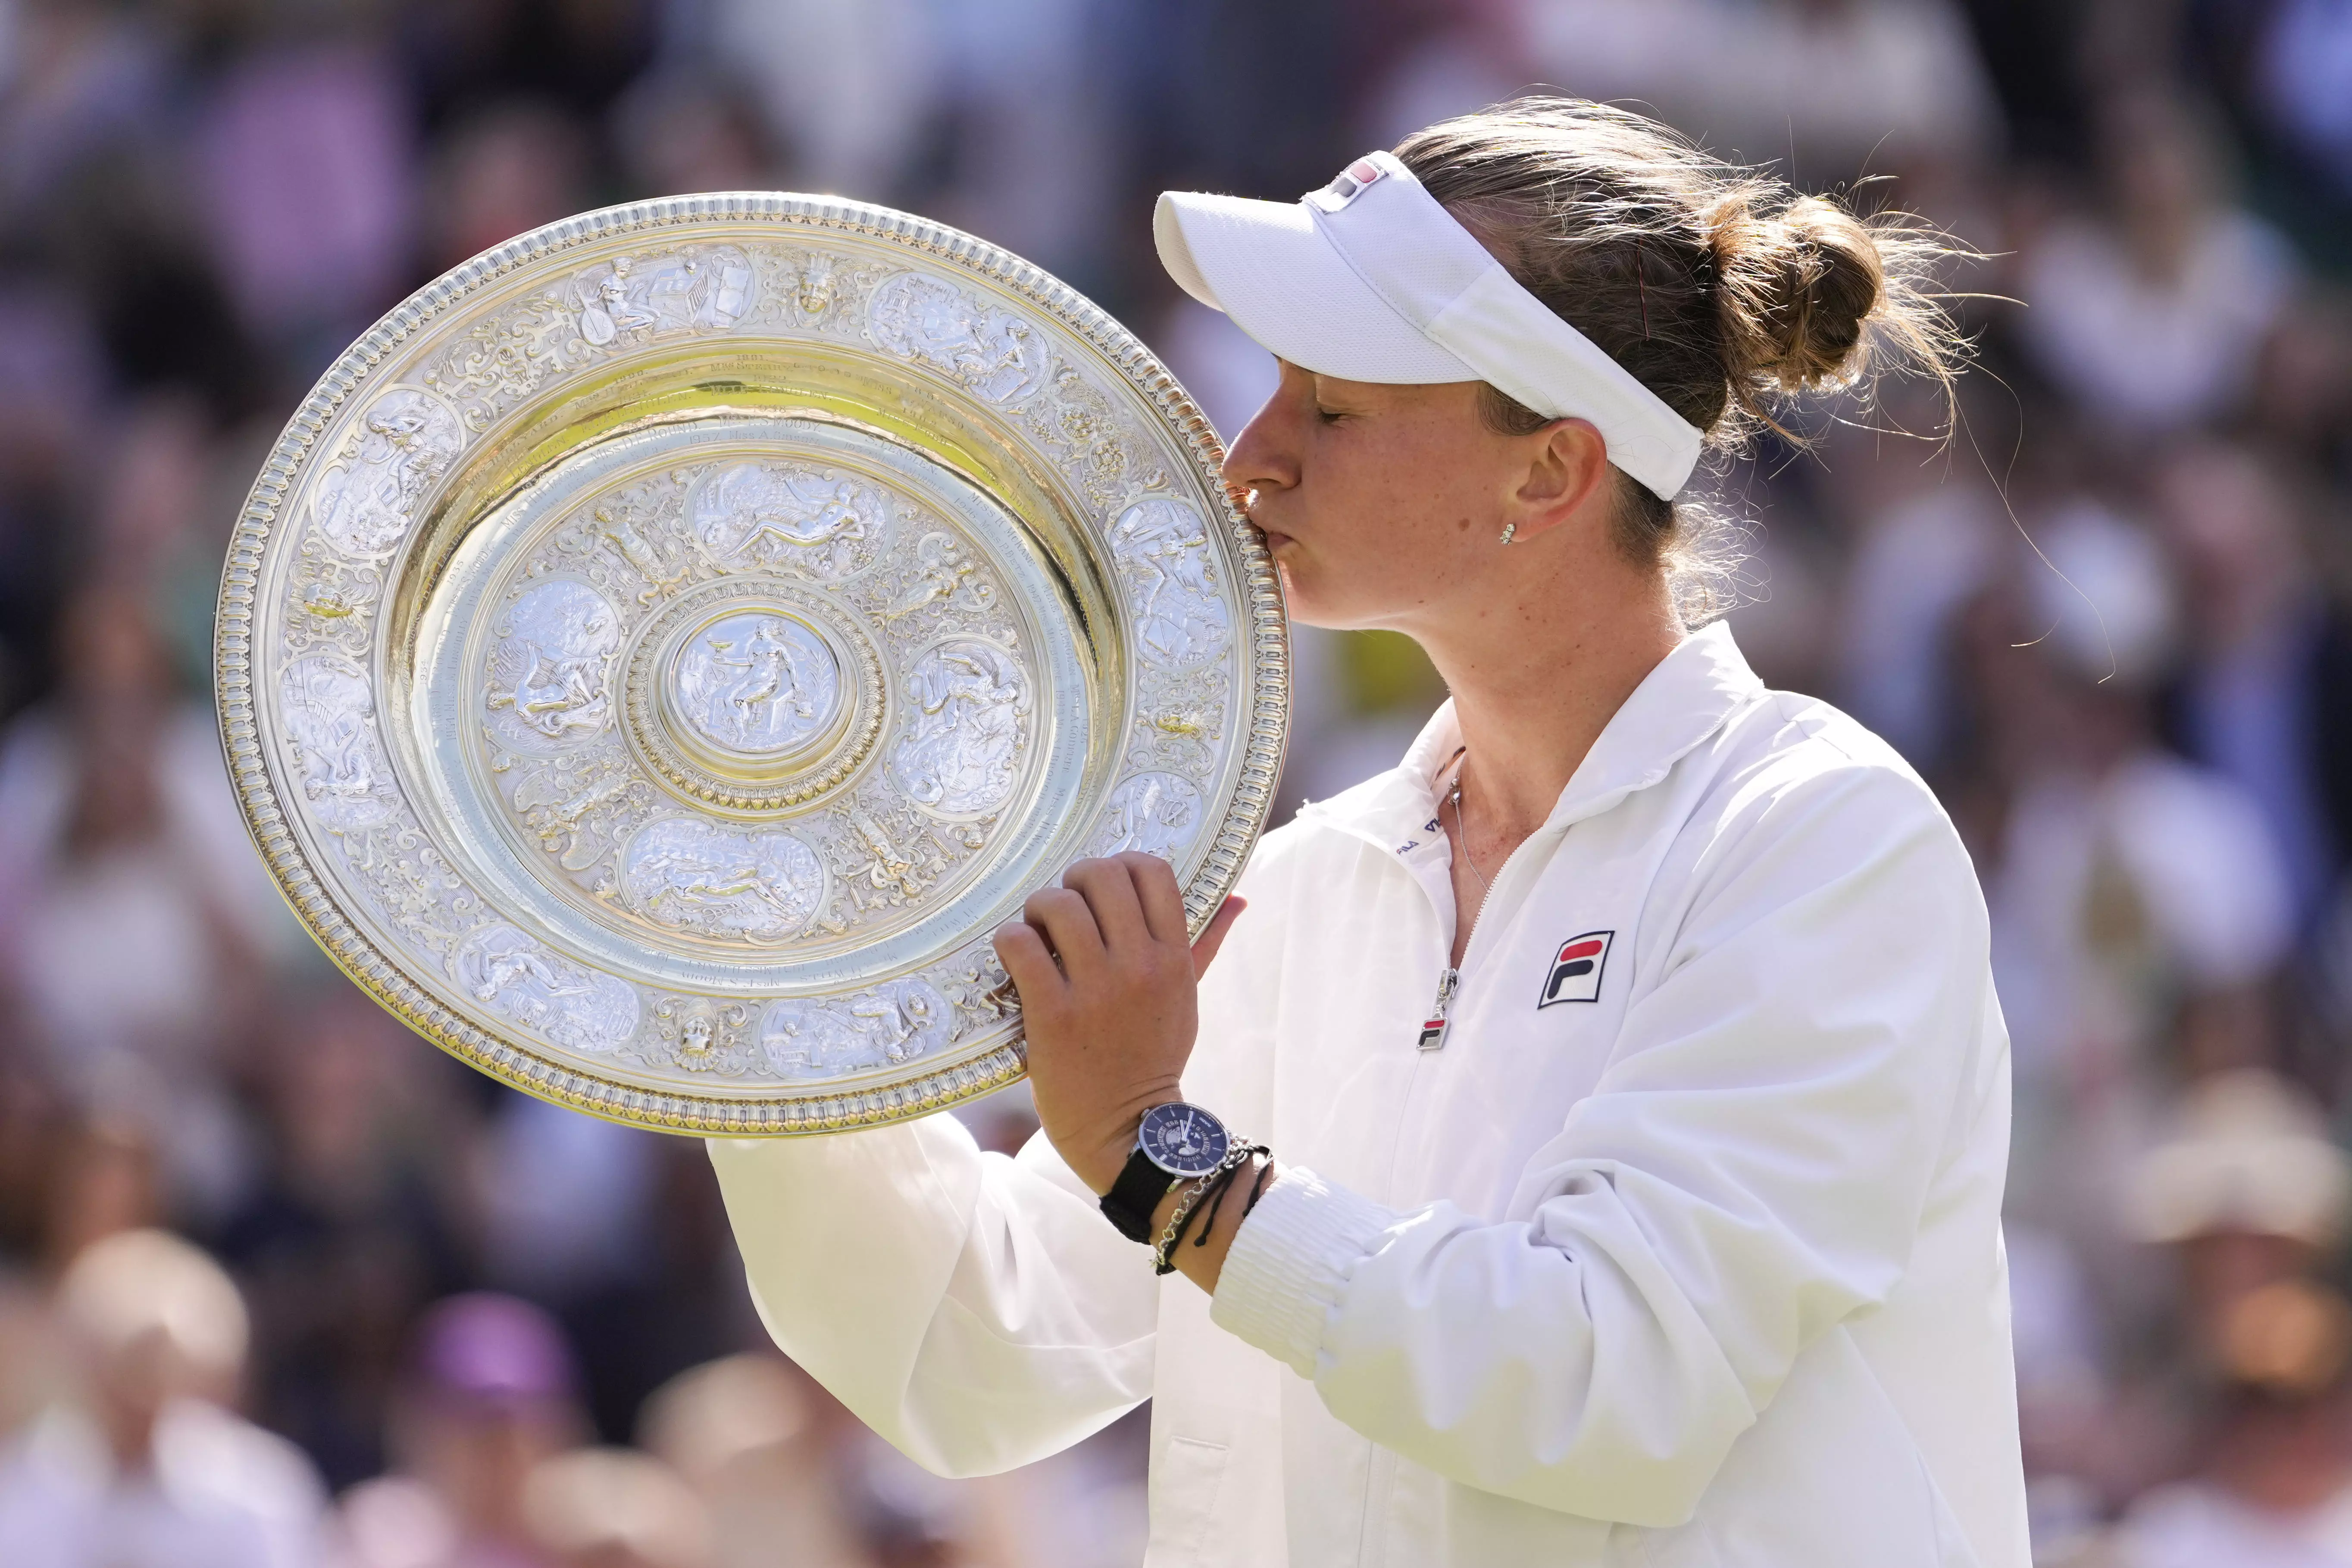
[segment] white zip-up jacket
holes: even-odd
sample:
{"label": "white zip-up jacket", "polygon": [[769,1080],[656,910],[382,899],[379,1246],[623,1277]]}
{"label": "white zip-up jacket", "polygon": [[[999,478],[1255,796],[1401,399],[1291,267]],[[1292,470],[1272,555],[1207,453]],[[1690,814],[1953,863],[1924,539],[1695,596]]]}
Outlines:
{"label": "white zip-up jacket", "polygon": [[1433,1050],[1422,1048],[1456,919],[1433,782],[1460,742],[1449,705],[1400,766],[1265,836],[1241,883],[1249,903],[1206,977],[1186,1094],[1271,1145],[1285,1168],[1234,1240],[1213,1301],[1118,1236],[1041,1136],[1014,1158],[982,1154],[951,1116],[814,1140],[714,1142],[711,1149],[760,1308],[779,1343],[878,1432],[936,1471],[987,1474],[1055,1452],[1151,1396],[1150,1566],[1631,1564],[1647,1568],[2022,1568],[2028,1558],[1999,1214],[2008,1145],[2008,1044],[1989,975],[1987,918],[1968,856],[1932,794],[1888,747],[1827,706],[1762,688],[1719,623],[1686,638],[1614,715],[1543,826],[1496,873]]}

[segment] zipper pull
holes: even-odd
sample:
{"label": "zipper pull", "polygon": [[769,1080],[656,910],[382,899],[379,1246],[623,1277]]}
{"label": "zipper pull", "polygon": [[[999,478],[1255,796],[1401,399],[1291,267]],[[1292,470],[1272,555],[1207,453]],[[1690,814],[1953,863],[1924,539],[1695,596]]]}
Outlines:
{"label": "zipper pull", "polygon": [[1459,981],[1458,971],[1451,967],[1442,971],[1435,998],[1430,1014],[1422,1026],[1417,1041],[1418,1049],[1424,1051],[1434,1051],[1443,1049],[1450,1026],[1449,1009]]}

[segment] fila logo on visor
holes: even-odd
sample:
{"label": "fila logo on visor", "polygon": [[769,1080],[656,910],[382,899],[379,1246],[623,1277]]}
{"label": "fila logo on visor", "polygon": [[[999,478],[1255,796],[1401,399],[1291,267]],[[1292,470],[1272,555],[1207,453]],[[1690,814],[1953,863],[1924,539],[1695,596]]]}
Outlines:
{"label": "fila logo on visor", "polygon": [[1537,1005],[1538,1009],[1562,1002],[1596,1002],[1614,931],[1588,932],[1567,940],[1557,951]]}
{"label": "fila logo on visor", "polygon": [[1319,194],[1327,199],[1318,204],[1328,212],[1338,212],[1365,189],[1383,177],[1384,171],[1369,160],[1359,160],[1333,180]]}

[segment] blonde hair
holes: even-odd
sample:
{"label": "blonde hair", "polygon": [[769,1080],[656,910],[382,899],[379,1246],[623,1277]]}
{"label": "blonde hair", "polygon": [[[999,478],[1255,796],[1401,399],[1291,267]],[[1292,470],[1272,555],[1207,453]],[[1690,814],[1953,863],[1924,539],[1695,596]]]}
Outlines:
{"label": "blonde hair", "polygon": [[[1926,375],[1949,392],[1968,348],[1952,325],[1936,278],[1946,258],[1962,253],[1908,214],[1855,214],[1832,199],[1800,193],[1781,179],[1716,159],[1671,129],[1635,113],[1580,99],[1529,95],[1412,134],[1394,152],[1433,196],[1492,250],[1518,282],[1618,361],[1703,434],[1717,455],[1737,455],[1764,428],[1801,444],[1789,410],[1808,394],[1843,392],[1867,399],[1875,377],[1889,371]],[[1719,613],[1724,547],[1702,505],[1664,500],[1620,474],[1619,543],[1633,559],[1667,568],[1687,621]],[[1531,434],[1550,421],[1488,385],[1482,402],[1488,423],[1507,434]]]}

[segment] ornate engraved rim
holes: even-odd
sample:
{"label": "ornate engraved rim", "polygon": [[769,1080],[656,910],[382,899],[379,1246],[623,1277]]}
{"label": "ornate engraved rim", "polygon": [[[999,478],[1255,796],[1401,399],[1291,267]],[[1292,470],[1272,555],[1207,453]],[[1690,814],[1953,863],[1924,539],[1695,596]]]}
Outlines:
{"label": "ornate engraved rim", "polygon": [[[1081,295],[1014,255],[945,225],[876,205],[788,193],[742,192],[648,200],[582,214],[519,236],[452,270],[391,310],[330,366],[290,419],[247,497],[225,563],[215,628],[214,682],[224,754],[250,833],[293,910],[333,961],[381,1004],[442,1049],[520,1091],[612,1121],[691,1134],[798,1135],[900,1121],[979,1097],[1023,1077],[1026,1057],[1018,1033],[982,1054],[890,1086],[731,1097],[646,1089],[586,1074],[488,1033],[411,981],[353,920],[310,861],[289,822],[257,728],[253,660],[263,552],[280,527],[282,507],[336,414],[399,345],[479,290],[530,263],[615,237],[723,223],[862,236],[975,274],[1050,315],[1130,383],[1183,449],[1213,476],[1223,462],[1222,444],[1195,403],[1142,342]],[[1259,536],[1214,482],[1211,484],[1245,576],[1239,588],[1248,621],[1249,708],[1235,784],[1184,898],[1195,931],[1230,892],[1269,813],[1286,748],[1289,646],[1279,581]]]}

